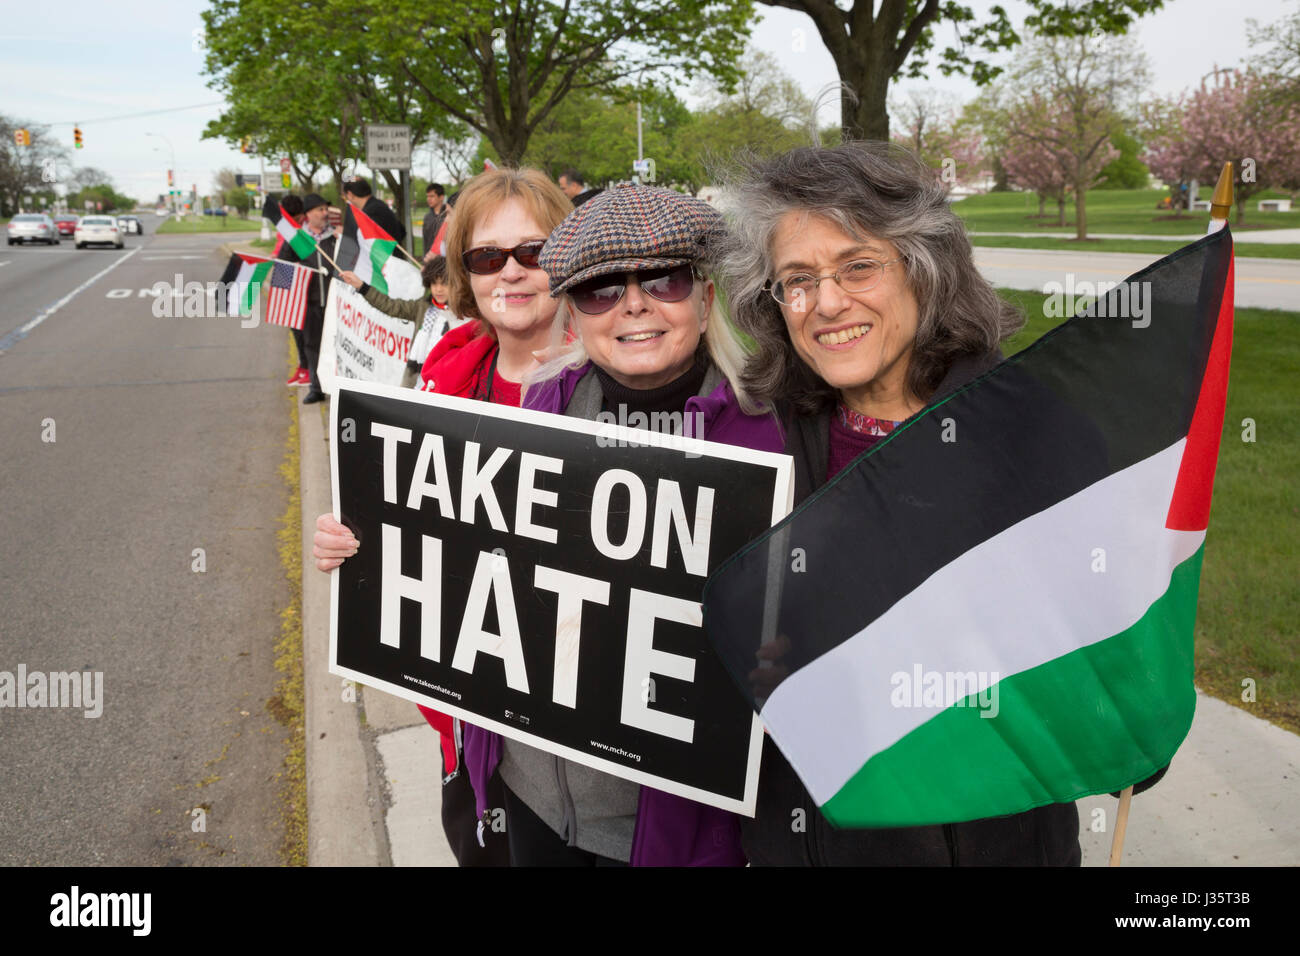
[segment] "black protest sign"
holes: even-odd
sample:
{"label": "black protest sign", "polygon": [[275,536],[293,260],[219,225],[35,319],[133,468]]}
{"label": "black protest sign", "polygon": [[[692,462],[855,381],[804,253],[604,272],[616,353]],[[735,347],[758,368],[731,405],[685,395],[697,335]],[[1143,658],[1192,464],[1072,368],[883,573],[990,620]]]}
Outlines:
{"label": "black protest sign", "polygon": [[752,814],[761,736],[760,725],[710,647],[701,626],[700,599],[708,573],[788,512],[791,490],[788,457],[369,383],[342,382],[332,410],[334,513],[357,534],[361,548],[333,575],[331,671],[612,774],[728,809]]}

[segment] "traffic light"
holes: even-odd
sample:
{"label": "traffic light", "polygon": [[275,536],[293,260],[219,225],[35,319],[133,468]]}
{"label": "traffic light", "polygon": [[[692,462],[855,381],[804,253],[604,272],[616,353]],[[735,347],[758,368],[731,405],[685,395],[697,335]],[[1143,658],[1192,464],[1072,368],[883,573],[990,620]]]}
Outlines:
{"label": "traffic light", "polygon": [[18,129],[14,131],[15,142],[17,146],[31,146],[31,135],[29,130],[25,129]]}
{"label": "traffic light", "polygon": [[168,186],[171,187],[174,185],[174,179],[173,170],[169,169],[167,174],[168,182]]}
{"label": "traffic light", "polygon": [[75,148],[80,149],[84,147],[82,132],[79,127],[74,127],[74,140]]}
{"label": "traffic light", "polygon": [[240,147],[242,153],[249,153],[251,150],[251,141],[249,137],[242,137]]}

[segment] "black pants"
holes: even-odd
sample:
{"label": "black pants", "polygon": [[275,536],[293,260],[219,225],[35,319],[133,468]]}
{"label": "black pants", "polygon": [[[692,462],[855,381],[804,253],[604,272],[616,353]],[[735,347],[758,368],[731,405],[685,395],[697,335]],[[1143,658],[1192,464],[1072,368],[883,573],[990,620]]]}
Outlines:
{"label": "black pants", "polygon": [[308,368],[308,362],[305,348],[304,335],[302,331],[297,329],[291,329],[292,336],[296,345],[298,357],[298,364],[300,368]]}
{"label": "black pants", "polygon": [[[441,786],[441,817],[444,833],[460,867],[507,867],[511,865],[507,835],[493,829],[490,819],[483,827],[483,845],[479,846],[475,794],[463,766],[459,773]],[[498,774],[494,773],[488,783],[488,807],[501,809],[504,805],[504,787]]]}
{"label": "black pants", "polygon": [[570,846],[503,784],[504,803],[512,867],[573,867],[626,866],[626,863]]}
{"label": "black pants", "polygon": [[317,367],[322,337],[324,317],[322,309],[309,303],[307,308],[302,332],[306,362],[306,366],[310,373],[311,391],[318,392],[322,391],[317,372]]}
{"label": "black pants", "polygon": [[1074,803],[1048,805],[1014,815],[945,825],[871,829],[836,829],[827,822],[787,761],[769,737],[765,736],[755,819],[741,818],[743,850],[753,866],[1080,866],[1079,816]]}

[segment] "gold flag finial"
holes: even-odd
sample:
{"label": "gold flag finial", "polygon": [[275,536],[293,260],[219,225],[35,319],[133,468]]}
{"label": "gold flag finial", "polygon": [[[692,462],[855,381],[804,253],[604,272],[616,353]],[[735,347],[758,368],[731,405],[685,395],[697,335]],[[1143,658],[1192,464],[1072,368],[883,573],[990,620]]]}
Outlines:
{"label": "gold flag finial", "polygon": [[1234,198],[1233,175],[1233,167],[1231,162],[1225,162],[1213,194],[1211,202],[1211,219],[1227,220]]}

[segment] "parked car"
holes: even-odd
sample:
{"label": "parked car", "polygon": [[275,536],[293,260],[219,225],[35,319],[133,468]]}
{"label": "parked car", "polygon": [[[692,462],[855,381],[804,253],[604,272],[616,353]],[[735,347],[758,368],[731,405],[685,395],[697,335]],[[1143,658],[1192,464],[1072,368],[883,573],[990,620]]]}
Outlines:
{"label": "parked car", "polygon": [[19,214],[12,218],[7,227],[7,245],[21,244],[29,241],[59,244],[59,231],[53,220],[47,214]]}
{"label": "parked car", "polygon": [[79,217],[72,214],[59,214],[54,217],[54,221],[58,230],[60,236],[73,236]]}
{"label": "parked car", "polygon": [[116,221],[112,216],[86,216],[81,218],[74,234],[75,246],[79,249],[91,244],[110,244],[119,249],[124,247],[123,234]]}

